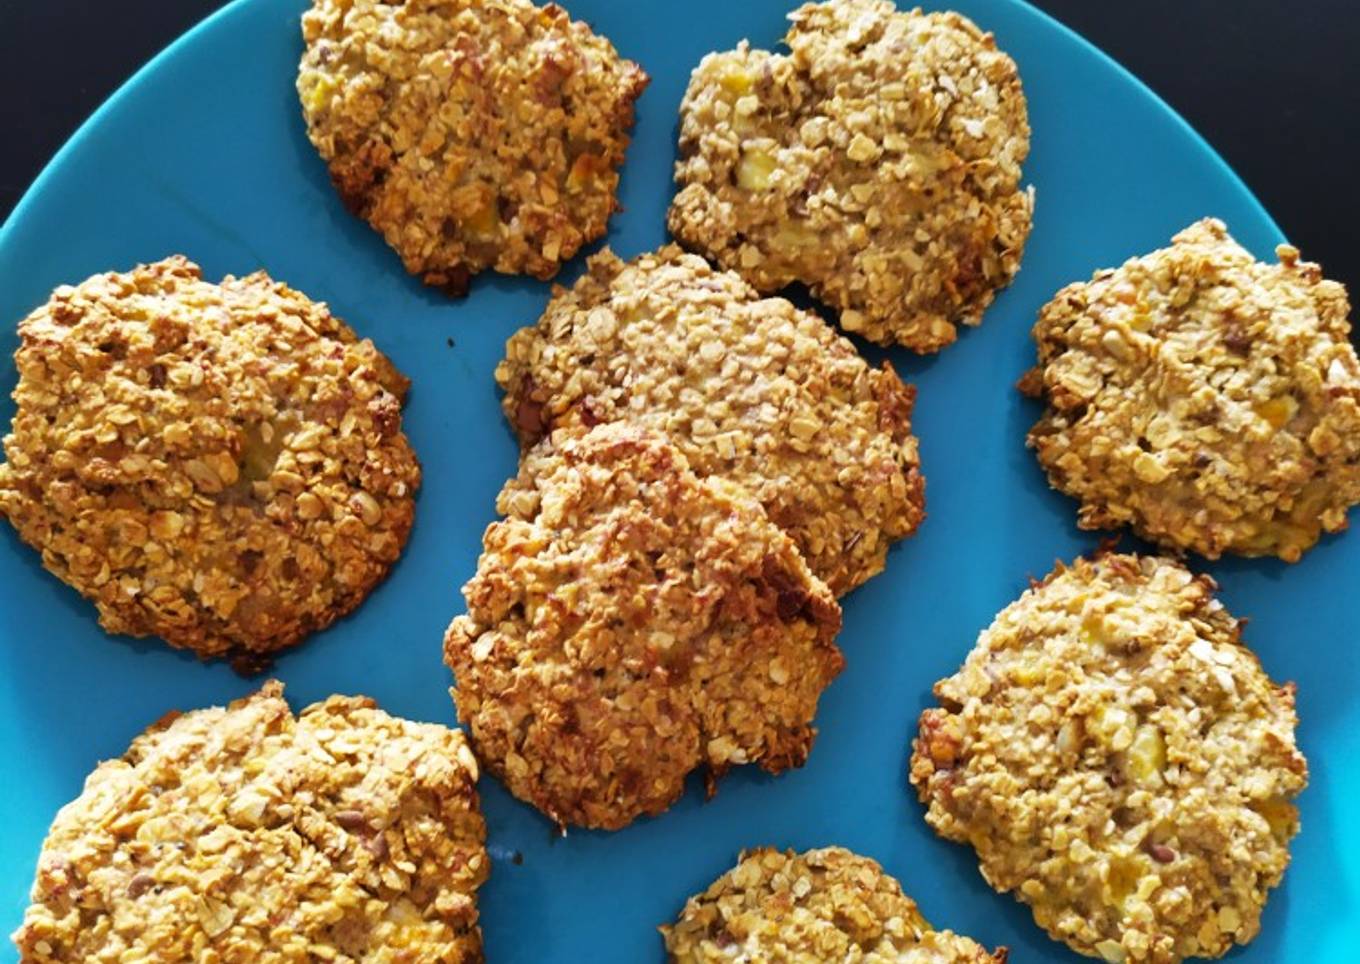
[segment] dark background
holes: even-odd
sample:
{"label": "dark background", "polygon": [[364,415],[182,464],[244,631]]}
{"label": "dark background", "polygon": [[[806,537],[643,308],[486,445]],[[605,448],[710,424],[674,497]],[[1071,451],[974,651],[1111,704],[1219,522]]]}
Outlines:
{"label": "dark background", "polygon": [[[1356,157],[1360,144],[1360,12],[1353,0],[1123,0],[1037,0],[1037,5],[1087,37],[1133,71],[1175,107],[1225,156],[1309,259],[1320,261],[1328,274],[1360,292],[1360,273],[1353,227],[1360,219],[1360,169]],[[4,138],[0,140],[0,217],[5,217],[41,168],[81,121],[141,64],[202,17],[223,4],[221,0],[0,0],[0,90],[6,91]]]}

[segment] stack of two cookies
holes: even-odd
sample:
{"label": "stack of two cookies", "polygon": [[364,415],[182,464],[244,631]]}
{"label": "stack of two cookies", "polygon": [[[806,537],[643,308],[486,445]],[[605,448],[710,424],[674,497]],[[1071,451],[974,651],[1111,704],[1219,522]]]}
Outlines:
{"label": "stack of two cookies", "polygon": [[882,569],[889,544],[911,533],[923,518],[923,483],[910,422],[913,395],[887,364],[875,370],[822,320],[782,299],[764,298],[736,275],[712,269],[702,258],[669,247],[626,263],[605,251],[571,290],[558,290],[538,323],[512,336],[496,373],[506,414],[525,449],[519,470],[497,498],[503,520],[489,527],[477,573],[465,588],[469,613],[454,620],[445,639],[445,656],[457,679],[455,699],[484,763],[518,795],[559,823],[612,829],[667,808],[682,793],[686,774],[704,765],[714,777],[736,764],[757,763],[772,773],[803,763],[811,747],[817,697],[841,669],[838,598]]}

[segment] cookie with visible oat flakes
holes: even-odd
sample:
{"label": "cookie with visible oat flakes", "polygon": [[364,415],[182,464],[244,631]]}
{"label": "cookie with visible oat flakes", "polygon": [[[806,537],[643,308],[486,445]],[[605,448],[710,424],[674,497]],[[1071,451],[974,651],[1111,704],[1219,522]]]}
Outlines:
{"label": "cookie with visible oat flakes", "polygon": [[1116,964],[1173,964],[1189,957],[1216,957],[1255,938],[1268,892],[1281,881],[1299,821],[1294,799],[1307,785],[1307,763],[1295,744],[1294,687],[1273,683],[1241,638],[1241,626],[1214,597],[1215,583],[1169,559],[1109,554],[1057,569],[997,615],[957,673],[934,686],[940,707],[924,711],[911,757],[910,779],[927,808],[926,821],[944,838],[974,845],[987,883],[1028,903],[1039,926],[1077,951]]}
{"label": "cookie with visible oat flakes", "polygon": [[634,116],[634,104],[649,80],[643,70],[554,3],[540,8],[527,0],[406,0],[315,0],[301,21],[305,46],[296,83],[310,140],[319,151],[346,206],[381,233],[411,273],[458,296],[466,292],[471,276],[486,269],[547,279],[584,244],[601,236],[618,205],[616,190]]}
{"label": "cookie with visible oat flakes", "polygon": [[1320,269],[1287,245],[1278,248],[1279,265],[1259,263],[1230,237],[1223,222],[1206,218],[1175,236],[1172,245],[1063,289],[1042,311],[1033,331],[1039,361],[1020,386],[1048,404],[1028,439],[1055,488],[1081,501],[1079,520],[1083,528],[1128,526],[1149,541],[1214,558],[1227,553],[1297,560],[1325,533],[1345,529],[1347,509],[1360,502],[1360,365],[1350,341],[1349,304],[1343,285],[1323,279]]}
{"label": "cookie with visible oat flakes", "polygon": [[669,212],[670,231],[683,244],[738,272],[764,293],[801,281],[822,301],[840,311],[841,326],[879,344],[900,344],[918,352],[934,352],[955,341],[958,325],[976,325],[995,296],[1016,274],[1032,222],[1033,192],[1020,187],[1022,164],[1030,150],[1027,108],[1016,66],[975,23],[956,13],[899,12],[890,0],[829,0],[804,5],[789,15],[788,55],[741,47],[706,56],[694,72],[681,108],[679,191]]}
{"label": "cookie with visible oat flakes", "polygon": [[137,636],[157,635],[204,658],[231,658],[242,671],[258,670],[271,656],[354,609],[394,565],[410,532],[420,465],[401,429],[401,405],[409,383],[378,350],[315,301],[261,273],[211,284],[182,256],[124,272],[97,275],[74,287],[63,286],[19,325],[17,409],[0,468],[0,510],[54,574],[94,602],[105,630]]}
{"label": "cookie with visible oat flakes", "polygon": [[713,270],[705,261],[672,245],[625,263],[607,250],[589,260],[589,271],[569,290],[558,289],[538,323],[513,335],[496,373],[506,415],[527,449],[553,429],[624,420],[666,433],[699,475],[718,475],[744,486],[761,502],[770,518],[793,537],[813,571],[840,595],[882,570],[889,544],[914,532],[924,515],[924,481],[910,421],[915,391],[903,384],[887,361],[876,370],[814,313],[799,310],[782,298],[763,299],[735,273]]}
{"label": "cookie with visible oat flakes", "polygon": [[88,778],[81,795],[58,812],[42,848],[30,906],[14,938],[23,964],[60,964],[91,961],[249,961],[267,964],[309,960],[346,962],[402,960],[420,964],[479,964],[484,959],[475,893],[490,873],[477,791],[478,768],[461,731],[390,717],[366,698],[334,696],[293,716],[276,681],[229,706],[169,715],[136,738],[122,758],[101,763]]}
{"label": "cookie with visible oat flakes", "polygon": [[914,902],[878,863],[835,846],[801,853],[764,848],[743,852],[736,866],[724,874],[702,894],[690,898],[676,923],[661,929],[671,964],[768,964],[821,964],[832,961],[866,964],[1006,964],[1006,949],[989,952],[969,938],[931,928]]}
{"label": "cookie with visible oat flakes", "polygon": [[829,589],[810,572],[795,546],[745,490],[719,477],[699,478],[665,436],[625,423],[610,423],[582,432],[561,429],[524,455],[518,477],[507,482],[496,504],[504,518],[488,527],[477,572],[464,588],[468,612],[454,619],[445,636],[444,656],[456,679],[453,697],[483,765],[504,780],[511,792],[561,825],[614,829],[665,810],[682,794],[687,773],[706,765],[711,783],[733,765],[755,763],[772,774],[803,764],[811,748],[817,699],[843,666],[835,641],[842,615]]}

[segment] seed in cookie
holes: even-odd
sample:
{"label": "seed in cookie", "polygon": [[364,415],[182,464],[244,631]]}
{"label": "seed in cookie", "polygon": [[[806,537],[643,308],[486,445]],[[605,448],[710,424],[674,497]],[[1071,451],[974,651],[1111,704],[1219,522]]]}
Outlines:
{"label": "seed in cookie", "polygon": [[538,323],[512,336],[495,377],[505,391],[504,412],[527,449],[553,429],[625,420],[666,433],[699,475],[719,475],[746,487],[764,506],[770,518],[792,536],[815,574],[841,595],[882,570],[889,544],[914,532],[924,515],[924,482],[910,420],[915,391],[904,385],[886,361],[876,370],[814,313],[799,310],[782,298],[763,299],[735,273],[713,270],[702,258],[669,246],[626,263],[607,251],[590,259],[589,270],[571,290],[558,290]]}
{"label": "seed in cookie", "polygon": [[401,404],[409,383],[378,350],[316,302],[261,273],[213,284],[186,258],[174,257],[124,273],[107,273],[58,290],[19,325],[17,409],[0,468],[0,509],[25,541],[41,552],[45,567],[94,602],[105,630],[137,636],[155,635],[204,657],[227,657],[249,669],[355,608],[396,562],[411,528],[420,467],[401,428]]}
{"label": "seed in cookie", "polygon": [[486,269],[547,279],[584,244],[604,234],[610,215],[619,208],[616,190],[634,116],[634,104],[649,80],[639,65],[619,57],[613,46],[555,4],[539,7],[525,0],[484,3],[471,0],[316,0],[302,19],[305,48],[296,82],[309,137],[328,165],[332,180],[347,206],[381,233],[411,273],[454,294],[465,293],[471,276]]}
{"label": "seed in cookie", "polygon": [[830,0],[802,6],[789,15],[788,55],[752,49],[744,43],[735,50],[707,55],[695,70],[681,108],[679,191],[668,214],[671,233],[681,242],[739,273],[764,293],[799,281],[840,313],[841,326],[875,342],[931,353],[955,341],[958,325],[977,325],[998,290],[1008,285],[1017,271],[1032,222],[1033,193],[1019,186],[1030,137],[1025,100],[1015,63],[996,47],[993,37],[958,13],[899,12],[890,0]]}
{"label": "seed in cookie", "polygon": [[59,811],[40,854],[31,903],[14,938],[24,964],[88,961],[305,961],[414,960],[470,963],[483,961],[476,897],[490,870],[476,788],[478,769],[461,731],[390,717],[366,698],[334,696],[293,716],[276,681],[230,706],[169,715],[134,740],[123,758],[103,763],[88,777],[81,795]]}
{"label": "seed in cookie", "polygon": [[835,846],[801,853],[764,848],[743,852],[737,865],[715,881],[705,892],[689,899],[676,923],[661,929],[671,964],[727,964],[734,961],[777,961],[786,964],[820,964],[831,961],[853,961],[862,964],[1005,964],[1006,949],[989,952],[971,939],[929,927],[915,903],[877,862]]}
{"label": "seed in cookie", "polygon": [[1048,407],[1028,439],[1055,488],[1081,501],[1079,520],[1083,528],[1129,527],[1150,541],[1216,558],[1225,553],[1298,560],[1322,535],[1346,528],[1346,510],[1360,501],[1360,365],[1350,342],[1349,304],[1343,285],[1323,279],[1318,265],[1300,261],[1296,248],[1280,246],[1277,266],[1258,262],[1229,236],[1223,222],[1204,219],[1174,237],[1172,245],[1063,289],[1041,312],[1034,330],[1039,364],[1021,381],[1021,389],[1042,398]]}
{"label": "seed in cookie", "polygon": [[1215,957],[1256,937],[1268,891],[1281,881],[1299,822],[1294,800],[1307,783],[1307,763],[1295,744],[1294,686],[1274,684],[1240,637],[1241,626],[1214,597],[1215,583],[1166,558],[1107,555],[1061,567],[996,616],[956,675],[935,684],[940,707],[923,712],[911,759],[910,778],[927,809],[926,820],[944,838],[974,845],[986,881],[1030,905],[1038,925],[1075,950],[1113,963],[1173,964],[1189,957]]}
{"label": "seed in cookie", "polygon": [[611,423],[586,432],[559,430],[523,456],[519,475],[500,492],[497,509],[506,517],[488,527],[477,572],[464,588],[468,612],[453,621],[444,640],[445,659],[457,679],[453,696],[483,764],[504,781],[512,792],[559,823],[617,830],[642,815],[661,813],[681,795],[688,772],[705,765],[713,779],[735,765],[755,763],[773,774],[802,764],[811,749],[816,701],[843,665],[835,640],[841,612],[828,588],[809,571],[792,540],[769,520],[758,502],[739,486],[717,477],[699,478],[665,436],[627,423]]}

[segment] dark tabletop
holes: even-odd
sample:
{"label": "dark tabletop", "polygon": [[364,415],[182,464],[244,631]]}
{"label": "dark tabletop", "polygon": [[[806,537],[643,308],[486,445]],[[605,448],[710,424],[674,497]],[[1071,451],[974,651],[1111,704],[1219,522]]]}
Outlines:
{"label": "dark tabletop", "polygon": [[[1353,0],[1136,0],[1037,0],[1037,5],[1080,32],[1132,70],[1175,107],[1225,156],[1309,259],[1321,262],[1326,272],[1360,293],[1360,247],[1355,240],[1360,219],[1360,55],[1360,9]],[[7,216],[30,182],[78,124],[141,64],[223,1],[215,0],[0,0],[0,90],[7,91],[0,155],[0,216]]]}

